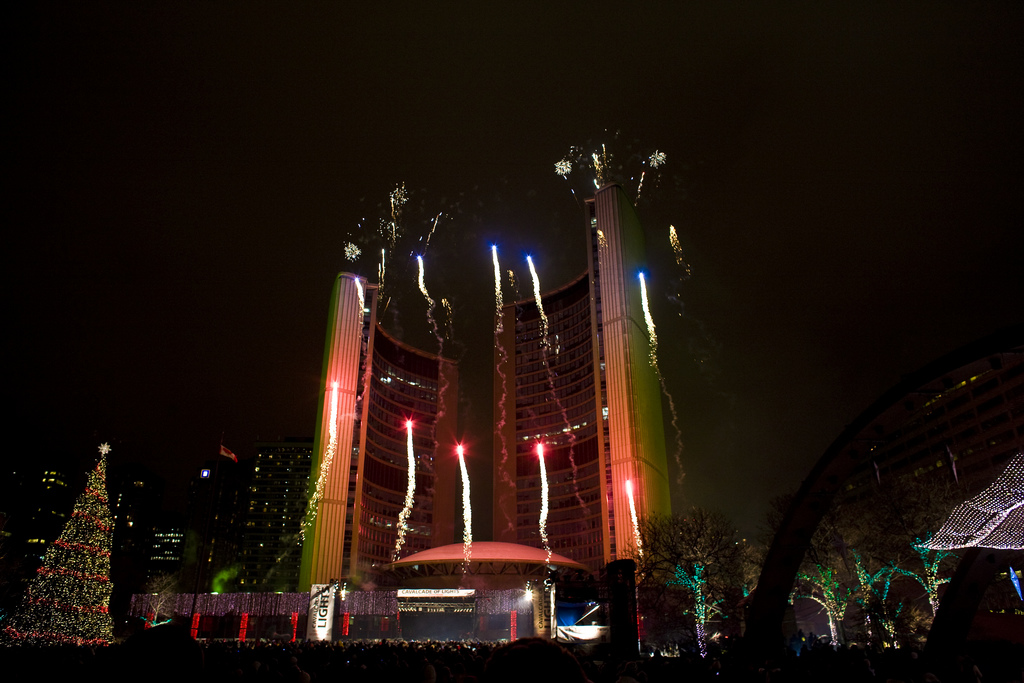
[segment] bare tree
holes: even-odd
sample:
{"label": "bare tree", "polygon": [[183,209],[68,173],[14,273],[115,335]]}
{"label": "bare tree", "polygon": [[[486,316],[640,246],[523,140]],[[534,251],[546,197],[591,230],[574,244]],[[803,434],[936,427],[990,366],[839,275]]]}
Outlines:
{"label": "bare tree", "polygon": [[638,563],[639,584],[646,599],[641,599],[642,607],[648,614],[660,617],[663,631],[671,633],[673,625],[678,625],[680,613],[693,616],[694,636],[702,655],[706,654],[707,625],[717,614],[725,616],[726,608],[722,605],[730,597],[735,604],[742,590],[743,574],[742,550],[735,538],[735,530],[730,521],[720,513],[693,506],[685,515],[651,517],[643,522],[640,529],[644,552]]}

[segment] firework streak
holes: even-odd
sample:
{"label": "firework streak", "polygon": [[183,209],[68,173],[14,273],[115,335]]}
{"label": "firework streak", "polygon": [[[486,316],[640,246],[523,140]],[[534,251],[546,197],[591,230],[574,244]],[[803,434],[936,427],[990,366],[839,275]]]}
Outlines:
{"label": "firework streak", "polygon": [[549,543],[547,529],[547,521],[549,510],[549,492],[547,476],[544,455],[544,449],[543,444],[538,443],[537,448],[537,452],[539,460],[541,483],[541,507],[539,519],[539,524],[540,534],[543,546],[546,553],[546,563],[550,563],[552,552]]}
{"label": "firework streak", "polygon": [[579,504],[585,514],[589,514],[589,508],[583,500],[579,492],[577,483],[578,471],[574,457],[574,449],[576,437],[569,420],[567,412],[555,390],[555,376],[549,362],[549,335],[548,320],[544,312],[538,275],[531,259],[528,255],[527,259],[533,282],[533,291],[541,322],[542,330],[540,345],[542,362],[547,374],[548,388],[552,399],[561,413],[564,426],[563,433],[568,434],[569,444],[568,457],[572,470],[573,490]]}
{"label": "firework streak", "polygon": [[639,521],[636,508],[631,480],[626,480],[625,484],[626,492],[629,504],[634,533],[634,538],[638,559],[643,557],[643,549]]}
{"label": "firework streak", "polygon": [[662,392],[668,401],[672,418],[671,422],[675,435],[676,447],[674,457],[680,472],[679,481],[683,478],[682,454],[683,446],[681,431],[678,424],[678,416],[673,397],[668,390],[665,380],[660,370],[657,357],[657,346],[658,342],[653,319],[650,310],[644,274],[640,273],[639,277],[641,288],[642,305],[649,336],[649,357],[651,365],[655,371],[659,381]]}
{"label": "firework streak", "polygon": [[461,471],[463,487],[462,499],[463,507],[463,519],[464,527],[463,534],[464,556],[465,565],[464,570],[471,560],[472,550],[472,515],[470,493],[470,481],[464,457],[464,450],[461,444],[457,446],[457,453]]}
{"label": "firework streak", "polygon": [[306,528],[314,523],[318,509],[318,505],[323,496],[325,486],[337,448],[338,438],[337,422],[338,402],[338,382],[334,381],[332,385],[330,404],[329,438],[327,446],[320,464],[319,472],[316,486],[313,496],[309,502],[308,511],[305,524],[300,527],[300,536],[304,541]]}
{"label": "firework streak", "polygon": [[[507,420],[506,407],[507,395],[506,376],[504,367],[509,357],[500,339],[503,332],[503,301],[501,285],[501,273],[498,260],[496,246],[492,245],[492,258],[494,270],[495,308],[495,327],[494,331],[495,347],[498,353],[496,368],[500,381],[502,393],[499,403],[499,418],[495,427],[501,446],[501,470],[503,482],[514,488],[514,483],[504,467],[507,462],[508,454],[507,444],[504,429]],[[514,531],[514,524],[506,506],[502,506],[508,529]]]}
{"label": "firework streak", "polygon": [[408,530],[408,521],[413,507],[416,479],[416,464],[413,443],[413,424],[411,420],[406,422],[407,438],[407,451],[408,463],[407,488],[404,506],[398,519],[397,528],[398,532],[395,549],[393,555],[393,561],[397,561]]}

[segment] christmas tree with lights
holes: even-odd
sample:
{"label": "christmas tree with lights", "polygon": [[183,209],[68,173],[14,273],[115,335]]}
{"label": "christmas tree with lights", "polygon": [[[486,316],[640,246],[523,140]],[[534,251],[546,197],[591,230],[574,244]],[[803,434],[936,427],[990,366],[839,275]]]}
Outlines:
{"label": "christmas tree with lights", "polygon": [[111,447],[105,443],[99,447],[100,457],[95,469],[90,472],[85,490],[77,500],[71,517],[59,537],[47,550],[23,604],[3,631],[11,641],[44,644],[68,643],[94,645],[110,643],[112,637],[112,622],[108,609],[112,588],[110,574],[113,522],[106,493],[106,456]]}

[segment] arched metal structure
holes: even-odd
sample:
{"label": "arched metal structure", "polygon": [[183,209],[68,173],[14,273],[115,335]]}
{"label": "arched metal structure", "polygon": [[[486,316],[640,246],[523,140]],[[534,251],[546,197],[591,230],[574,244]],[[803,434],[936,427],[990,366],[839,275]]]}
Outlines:
{"label": "arched metal structure", "polygon": [[[1003,330],[942,357],[903,379],[854,420],[829,447],[804,481],[785,516],[768,552],[750,608],[747,624],[747,636],[760,651],[769,652],[782,646],[782,621],[797,572],[817,527],[834,500],[854,474],[873,459],[875,448],[903,435],[894,433],[892,425],[900,425],[900,430],[913,421],[926,405],[956,391],[961,391],[971,383],[1011,365],[1020,365],[1024,356],[1024,324]],[[1020,448],[1022,439],[1019,429],[1015,443],[1007,446]],[[1017,394],[1013,401],[1024,407],[1024,396]],[[955,610],[960,599],[950,599],[949,608]],[[1015,406],[1012,412],[1020,416],[1024,411]],[[942,609],[948,608],[944,599]]]}

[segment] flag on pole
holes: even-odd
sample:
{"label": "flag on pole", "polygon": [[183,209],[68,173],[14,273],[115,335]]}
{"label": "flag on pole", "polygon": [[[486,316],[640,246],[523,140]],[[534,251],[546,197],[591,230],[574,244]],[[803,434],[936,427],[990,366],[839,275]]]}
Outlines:
{"label": "flag on pole", "polygon": [[238,461],[237,456],[229,449],[222,444],[220,446],[219,455],[226,457],[237,463]]}

